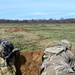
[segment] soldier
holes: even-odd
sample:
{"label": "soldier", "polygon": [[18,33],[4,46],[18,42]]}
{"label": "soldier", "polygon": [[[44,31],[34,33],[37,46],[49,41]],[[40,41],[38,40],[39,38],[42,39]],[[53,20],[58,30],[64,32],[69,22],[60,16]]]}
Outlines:
{"label": "soldier", "polygon": [[43,60],[41,67],[41,72],[42,70],[41,75],[67,75],[68,73],[72,73],[68,75],[75,75],[74,70],[75,72],[75,57],[73,53],[71,51],[72,44],[66,40],[62,40],[59,45],[53,46],[49,48],[48,48],[44,51]]}
{"label": "soldier", "polygon": [[[0,41],[0,58],[3,58],[7,65],[8,68],[9,68],[9,70],[12,74],[11,75],[16,75],[14,74],[16,72],[16,68],[15,68],[15,57],[17,52],[18,52],[18,49],[14,49],[13,43],[9,41],[6,40],[2,40]],[[10,74],[9,75],[10,75]]]}

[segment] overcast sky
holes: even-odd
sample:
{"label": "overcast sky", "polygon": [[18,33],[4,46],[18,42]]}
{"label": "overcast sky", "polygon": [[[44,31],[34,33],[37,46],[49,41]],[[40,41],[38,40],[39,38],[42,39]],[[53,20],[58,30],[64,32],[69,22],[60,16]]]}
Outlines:
{"label": "overcast sky", "polygon": [[75,0],[0,0],[0,19],[17,19],[21,20],[26,19],[48,19],[53,18],[53,19],[68,18],[75,18]]}

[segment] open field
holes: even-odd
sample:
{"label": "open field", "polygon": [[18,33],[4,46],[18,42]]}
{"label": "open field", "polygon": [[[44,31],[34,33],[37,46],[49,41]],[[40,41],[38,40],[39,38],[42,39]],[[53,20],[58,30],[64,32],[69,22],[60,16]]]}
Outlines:
{"label": "open field", "polygon": [[65,39],[66,39],[72,42],[73,45],[72,50],[75,54],[75,24],[40,24],[42,23],[38,24],[33,24],[17,23],[3,23],[5,24],[0,24],[0,39],[6,39],[12,41],[14,44],[14,46],[19,48],[21,52],[17,55],[16,59],[16,63],[17,75],[40,75],[41,70],[40,67],[40,66],[42,62],[42,58],[43,52],[45,49],[46,48],[56,44],[59,43],[60,40]]}
{"label": "open field", "polygon": [[19,47],[20,50],[35,50],[40,49],[44,50],[45,48],[58,43],[59,41],[63,39],[67,39],[71,41],[72,42],[74,46],[73,47],[75,46],[75,24],[44,24],[40,23],[34,24],[17,23],[2,23],[4,24],[0,24],[0,39],[6,39],[12,41],[14,43],[15,47]]}

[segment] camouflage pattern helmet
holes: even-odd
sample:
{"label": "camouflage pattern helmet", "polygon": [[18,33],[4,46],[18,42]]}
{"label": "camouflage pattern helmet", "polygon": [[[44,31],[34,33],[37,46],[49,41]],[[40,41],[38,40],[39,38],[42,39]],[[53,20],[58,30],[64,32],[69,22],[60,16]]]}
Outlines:
{"label": "camouflage pattern helmet", "polygon": [[65,39],[63,40],[61,40],[60,44],[64,47],[69,49],[70,50],[71,50],[72,44],[72,43]]}
{"label": "camouflage pattern helmet", "polygon": [[11,52],[12,52],[14,48],[13,43],[7,40],[0,40],[0,51],[1,51],[6,55],[7,55]]}

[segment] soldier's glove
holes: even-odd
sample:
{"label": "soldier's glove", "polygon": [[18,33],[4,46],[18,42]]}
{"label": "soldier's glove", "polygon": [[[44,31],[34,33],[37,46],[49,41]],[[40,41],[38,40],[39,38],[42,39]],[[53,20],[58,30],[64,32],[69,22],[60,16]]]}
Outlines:
{"label": "soldier's glove", "polygon": [[17,53],[19,53],[19,49],[17,48],[15,49],[8,55],[9,59],[10,59],[16,56]]}
{"label": "soldier's glove", "polygon": [[8,59],[9,57],[10,56],[6,56],[5,58],[4,56],[4,59]]}
{"label": "soldier's glove", "polygon": [[4,57],[4,59],[9,60],[14,57],[16,56],[16,54],[20,51],[18,49],[14,49],[8,56]]}

